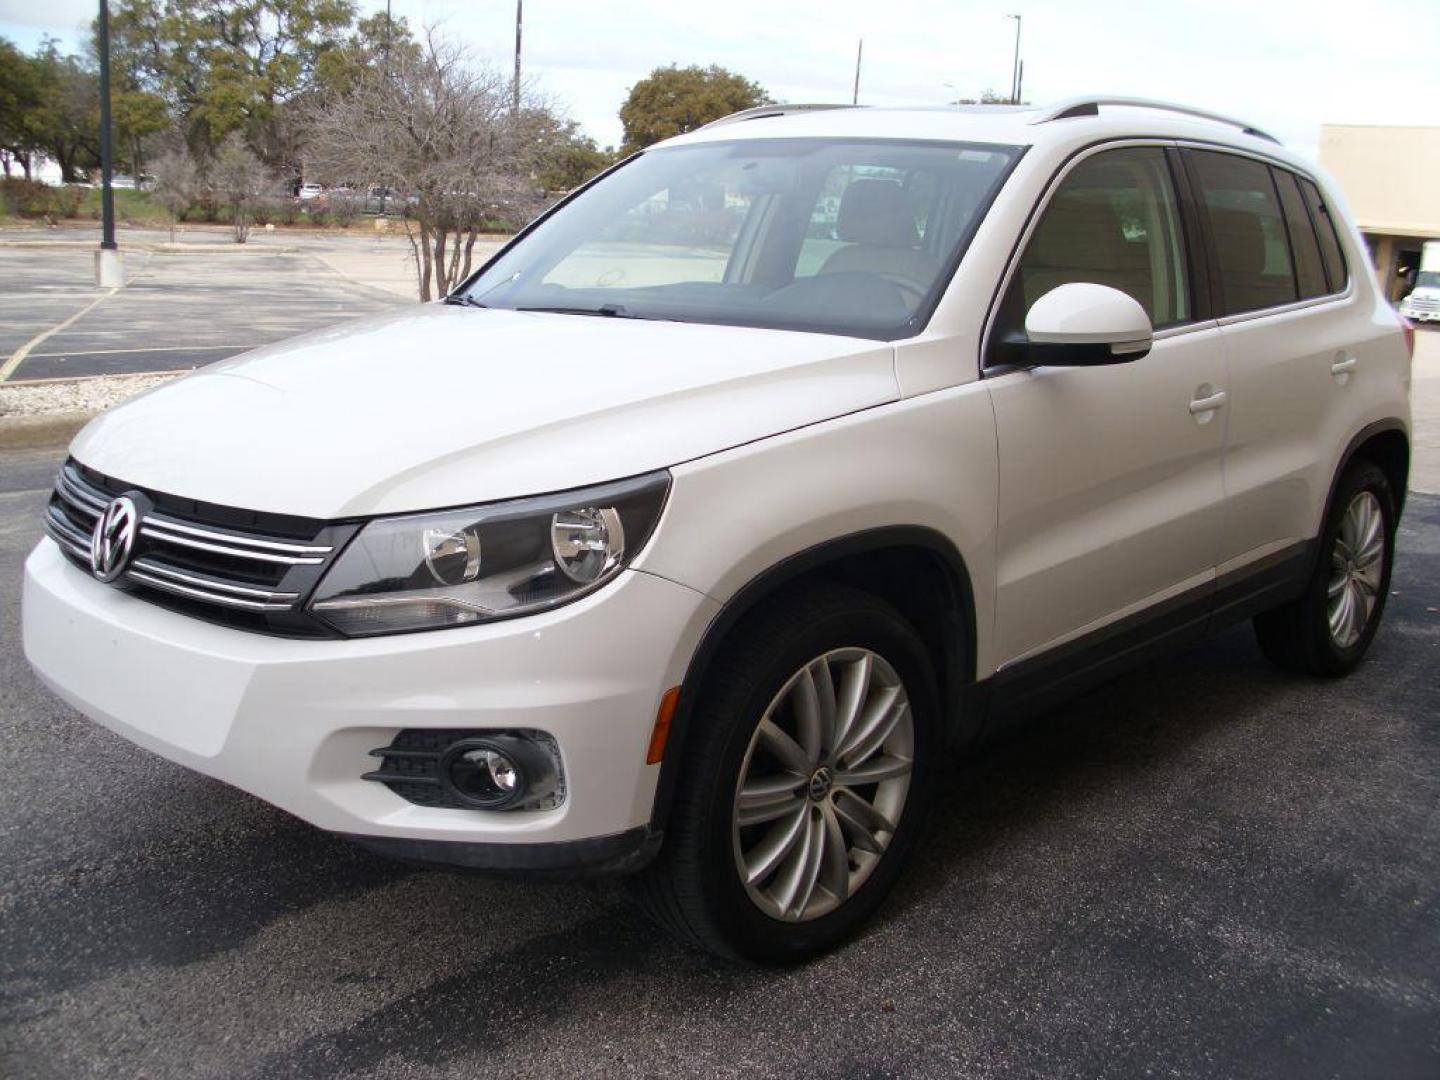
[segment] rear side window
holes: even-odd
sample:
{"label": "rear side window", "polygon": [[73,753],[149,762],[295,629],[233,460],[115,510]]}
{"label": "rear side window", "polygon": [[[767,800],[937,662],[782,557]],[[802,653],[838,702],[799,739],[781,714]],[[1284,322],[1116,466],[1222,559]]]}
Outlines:
{"label": "rear side window", "polygon": [[1269,167],[1258,160],[1207,151],[1188,151],[1218,258],[1224,314],[1237,314],[1293,302],[1298,298],[1286,228]]}
{"label": "rear side window", "polygon": [[1301,185],[1317,231],[1323,263],[1331,292],[1341,292],[1348,284],[1348,271],[1338,239],[1336,223],[1315,184],[1307,179],[1301,179]]}
{"label": "rear side window", "polygon": [[1287,171],[1276,169],[1274,175],[1289,234],[1300,298],[1307,299],[1323,296],[1329,292],[1318,241],[1295,176]]}
{"label": "rear side window", "polygon": [[1105,151],[1086,159],[1068,174],[1056,190],[1023,252],[999,312],[997,342],[1021,331],[1029,306],[1054,288],[1069,283],[1095,283],[1115,288],[1137,299],[1157,328],[1182,322],[1192,318],[1179,212],[1164,151],[1156,146]]}

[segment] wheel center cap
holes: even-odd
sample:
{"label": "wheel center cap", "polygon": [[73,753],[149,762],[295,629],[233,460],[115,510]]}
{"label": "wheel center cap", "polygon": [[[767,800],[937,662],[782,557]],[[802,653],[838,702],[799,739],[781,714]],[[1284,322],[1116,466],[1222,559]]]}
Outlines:
{"label": "wheel center cap", "polygon": [[814,801],[821,801],[828,795],[833,785],[833,775],[829,767],[821,766],[811,777],[808,788],[810,798]]}

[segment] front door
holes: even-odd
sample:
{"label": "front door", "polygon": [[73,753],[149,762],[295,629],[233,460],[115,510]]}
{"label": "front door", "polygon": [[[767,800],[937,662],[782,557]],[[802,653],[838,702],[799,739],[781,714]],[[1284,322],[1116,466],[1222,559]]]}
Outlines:
{"label": "front door", "polygon": [[1134,146],[1092,153],[1071,167],[1054,191],[1015,268],[990,338],[993,343],[1022,328],[1027,308],[1049,290],[1069,282],[1110,285],[1131,295],[1147,310],[1157,334],[1151,353],[1135,362],[1090,368],[1037,367],[994,374],[988,381],[996,415],[1000,459],[996,618],[997,657],[1002,668],[1213,580],[1224,518],[1225,368],[1218,327],[1195,317],[1185,239],[1168,153],[1159,146]]}

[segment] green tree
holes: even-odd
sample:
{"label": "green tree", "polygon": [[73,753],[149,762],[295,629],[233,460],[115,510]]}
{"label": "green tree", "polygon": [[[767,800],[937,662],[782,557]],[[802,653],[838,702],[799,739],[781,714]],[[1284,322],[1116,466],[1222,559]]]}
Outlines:
{"label": "green tree", "polygon": [[0,38],[0,156],[6,176],[10,174],[12,162],[19,162],[27,179],[31,177],[31,157],[40,148],[33,121],[42,101],[42,83],[37,64],[8,40]]}
{"label": "green tree", "polygon": [[687,132],[734,112],[770,103],[771,98],[760,85],[742,76],[715,65],[705,68],[697,66],[681,67],[672,65],[656,69],[633,86],[619,113],[624,131],[623,153],[629,153],[670,137]]}
{"label": "green tree", "polygon": [[421,46],[413,37],[406,19],[400,16],[389,20],[383,12],[358,20],[353,32],[342,42],[318,55],[314,67],[312,91],[321,96],[348,93],[357,88],[367,73],[375,70],[400,69],[418,59],[421,54]]}
{"label": "green tree", "polygon": [[54,40],[46,38],[31,59],[38,86],[38,101],[30,111],[25,122],[33,137],[35,148],[56,161],[66,182],[85,181],[88,171],[99,165],[99,101],[98,78],[77,56],[61,56]]}
{"label": "green tree", "polygon": [[313,87],[317,67],[326,53],[342,46],[342,35],[354,24],[355,5],[347,0],[119,0],[112,19],[112,45],[117,62],[131,75],[134,87],[160,95],[169,105],[193,150],[212,154],[231,132],[239,131],[269,166],[298,172],[300,124],[290,107]]}
{"label": "green tree", "polygon": [[534,172],[537,184],[547,192],[567,192],[581,185],[614,163],[618,157],[613,148],[601,149],[592,137],[583,135],[575,121],[561,118],[548,109],[538,108],[525,111],[526,138],[535,149]]}

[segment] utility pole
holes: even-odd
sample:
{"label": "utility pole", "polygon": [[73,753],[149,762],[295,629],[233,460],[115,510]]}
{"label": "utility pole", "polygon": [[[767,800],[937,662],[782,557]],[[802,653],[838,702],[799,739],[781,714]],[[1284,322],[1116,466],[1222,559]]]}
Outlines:
{"label": "utility pole", "polygon": [[1006,16],[1007,19],[1012,19],[1016,22],[1015,31],[1014,56],[1012,68],[1011,104],[1019,104],[1020,96],[1020,45],[1022,14],[1011,14]]}
{"label": "utility pole", "polygon": [[860,38],[858,42],[854,81],[854,85],[852,97],[852,104],[858,105],[858,96],[861,72],[861,66],[863,55],[863,38]]}
{"label": "utility pole", "polygon": [[1018,70],[1015,99],[1015,104],[1020,104],[1023,96],[1024,61],[1021,59],[1018,66]]}
{"label": "utility pole", "polygon": [[512,94],[512,111],[517,118],[520,110],[521,88],[522,27],[523,17],[523,0],[517,0],[516,9],[514,71]]}
{"label": "utility pole", "polygon": [[112,181],[112,153],[108,1],[99,0],[98,29],[100,120],[102,239],[95,260],[97,286],[104,288],[118,287],[123,284],[123,270],[121,258],[115,239],[114,212]]}

